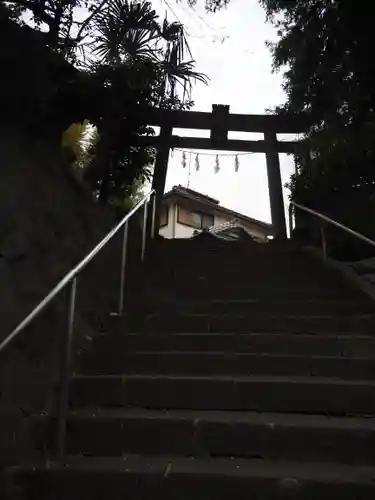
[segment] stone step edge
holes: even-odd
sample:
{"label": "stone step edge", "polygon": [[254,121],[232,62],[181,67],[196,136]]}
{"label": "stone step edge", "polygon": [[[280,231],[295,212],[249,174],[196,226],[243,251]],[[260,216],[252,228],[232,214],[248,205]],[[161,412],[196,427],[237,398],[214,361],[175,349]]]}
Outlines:
{"label": "stone step edge", "polygon": [[236,358],[240,357],[255,358],[271,358],[277,360],[285,359],[286,360],[290,360],[333,361],[339,360],[349,362],[347,363],[360,361],[365,362],[375,362],[375,357],[364,357],[341,355],[334,356],[332,355],[317,355],[297,354],[279,354],[264,352],[253,352],[249,351],[245,352],[227,351],[177,351],[173,350],[161,351],[147,351],[139,350],[123,353],[124,360],[141,356],[150,357],[164,356],[172,358],[189,356],[194,357],[216,357]]}
{"label": "stone step edge", "polygon": [[[133,420],[142,421],[157,420],[162,422],[177,421],[189,422],[193,425],[198,425],[202,423],[213,423],[233,425],[240,424],[257,425],[272,425],[283,428],[319,429],[368,431],[375,432],[375,417],[345,416],[340,417],[320,414],[286,413],[277,412],[273,413],[250,411],[229,411],[207,410],[158,410],[138,408],[122,409],[103,409],[99,408],[94,410],[72,410],[68,416],[69,420],[85,421],[94,419],[108,421],[122,421]],[[51,419],[47,414],[33,417],[37,421],[43,421]]]}
{"label": "stone step edge", "polygon": [[[339,341],[341,340],[345,341],[349,339],[356,340],[375,340],[375,335],[357,334],[350,332],[338,334],[337,332],[332,332],[312,333],[308,332],[304,333],[288,332],[249,332],[211,332],[177,332],[173,333],[169,332],[154,332],[156,333],[147,332],[127,331],[124,335],[125,339],[128,336],[147,338],[145,337],[169,337],[173,336],[180,337],[198,337],[205,336],[213,338],[217,336],[230,336],[236,337],[240,335],[243,337],[267,337],[280,339],[289,337],[298,338],[303,340],[320,339],[328,338],[330,340],[335,339]],[[102,337],[112,338],[116,339],[118,333],[107,332],[98,335],[97,338]]]}
{"label": "stone step edge", "polygon": [[208,459],[189,457],[127,455],[120,458],[92,457],[67,457],[60,462],[50,461],[46,463],[36,463],[21,467],[14,467],[14,472],[25,472],[33,475],[42,473],[47,474],[58,472],[68,477],[71,471],[77,481],[78,477],[76,472],[93,473],[93,480],[101,474],[118,474],[124,476],[135,474],[159,476],[166,480],[175,474],[187,480],[192,477],[205,478],[211,483],[218,481],[222,478],[234,478],[261,479],[273,481],[293,480],[297,487],[299,482],[306,483],[324,483],[341,485],[350,484],[365,484],[373,487],[375,492],[374,474],[375,470],[374,466],[363,466],[341,465],[313,462],[306,463],[283,461],[270,461],[255,459],[212,458]]}
{"label": "stone step edge", "polygon": [[72,380],[90,381],[107,380],[121,380],[122,383],[126,383],[127,380],[160,381],[202,381],[218,383],[219,382],[250,383],[262,383],[310,385],[329,385],[357,387],[366,386],[372,387],[375,392],[375,381],[363,380],[348,380],[315,376],[301,377],[303,376],[259,376],[255,375],[247,376],[223,376],[219,375],[215,376],[173,375],[119,375],[118,374],[112,375],[91,375],[80,374],[72,376]]}

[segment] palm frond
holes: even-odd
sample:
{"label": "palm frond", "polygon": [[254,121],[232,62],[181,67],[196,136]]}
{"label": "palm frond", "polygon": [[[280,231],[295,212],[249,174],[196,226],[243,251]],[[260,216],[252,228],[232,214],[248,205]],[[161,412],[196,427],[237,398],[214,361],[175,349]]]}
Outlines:
{"label": "palm frond", "polygon": [[193,70],[196,61],[191,60],[186,62],[176,63],[169,61],[165,61],[161,63],[162,68],[165,75],[166,81],[171,91],[172,95],[174,95],[177,85],[180,85],[183,89],[183,96],[190,96],[192,89],[192,82],[194,81],[208,84],[209,79],[206,75]]}
{"label": "palm frond", "polygon": [[104,12],[97,21],[96,26],[98,35],[96,40],[97,44],[96,51],[97,55],[105,60],[120,60],[128,56],[133,57],[151,57],[154,43],[158,35],[158,25],[157,21],[158,17],[150,2],[130,2],[127,0],[113,0],[109,5],[108,9]]}
{"label": "palm frond", "polygon": [[160,35],[167,44],[167,48],[166,50],[167,54],[173,50],[177,50],[178,61],[181,62],[184,60],[186,53],[190,58],[192,57],[190,48],[188,43],[187,38],[184,27],[179,23],[176,22],[170,23],[165,18],[160,29]]}
{"label": "palm frond", "polygon": [[[192,82],[197,81],[207,84],[208,78],[204,75],[194,71],[194,66],[184,27],[178,22],[169,22],[166,18],[160,22],[158,16],[152,6],[151,2],[144,0],[135,1],[123,0],[113,0],[108,4],[108,8],[97,18],[97,36],[95,40],[95,51],[97,55],[104,64],[131,64],[134,69],[134,61],[148,61],[159,68],[163,76],[164,90],[169,92],[171,96],[176,96],[176,90],[178,86],[182,87],[184,97],[191,94]],[[141,80],[137,77],[133,78],[136,85]],[[184,59],[189,55],[189,61]]]}

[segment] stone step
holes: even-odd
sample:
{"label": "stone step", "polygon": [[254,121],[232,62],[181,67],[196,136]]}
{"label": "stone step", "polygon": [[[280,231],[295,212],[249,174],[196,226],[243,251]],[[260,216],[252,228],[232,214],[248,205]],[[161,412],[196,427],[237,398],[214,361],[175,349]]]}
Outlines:
{"label": "stone step", "polygon": [[282,286],[287,288],[298,287],[324,287],[339,291],[342,285],[342,281],[333,280],[328,276],[318,273],[311,273],[299,271],[292,271],[285,270],[276,273],[268,272],[264,272],[260,269],[256,272],[250,274],[245,272],[239,274],[227,273],[223,274],[219,271],[215,273],[210,273],[206,272],[198,273],[190,269],[185,273],[176,272],[173,274],[169,273],[157,272],[143,276],[139,275],[137,280],[142,280],[154,286],[161,284],[166,284],[170,285],[175,284],[182,286],[202,285],[208,289],[216,286],[227,287],[234,289],[239,286],[243,287],[248,286],[253,287],[263,285],[269,288],[275,286]]}
{"label": "stone step", "polygon": [[329,377],[347,380],[375,380],[375,358],[356,358],[325,356],[294,356],[242,353],[210,352],[193,352],[189,353],[169,352],[138,353],[132,354],[117,351],[110,356],[104,356],[100,351],[91,356],[87,356],[81,365],[81,372],[87,374],[109,374],[188,375],[218,376],[235,375],[264,375]]}
{"label": "stone step", "polygon": [[286,252],[265,252],[244,250],[240,251],[222,249],[215,251],[204,249],[192,249],[191,251],[184,249],[178,249],[162,251],[146,256],[145,263],[145,267],[152,268],[152,263],[156,261],[166,268],[169,261],[179,266],[184,266],[188,265],[197,268],[203,268],[205,264],[211,265],[215,264],[217,268],[227,265],[229,266],[238,267],[242,264],[244,270],[247,265],[252,266],[257,262],[261,265],[276,265],[284,263],[287,265],[304,265],[312,264],[324,268],[322,261],[306,253],[296,252],[292,253]]}
{"label": "stone step", "polygon": [[156,275],[148,277],[141,278],[133,284],[129,279],[128,285],[131,290],[140,291],[146,288],[150,288],[154,291],[161,290],[173,290],[176,294],[188,290],[195,290],[199,288],[206,293],[205,298],[215,296],[217,292],[220,299],[221,295],[220,289],[226,288],[232,292],[225,297],[245,298],[249,298],[248,292],[252,292],[251,298],[257,298],[259,293],[263,296],[272,297],[272,292],[275,288],[278,293],[281,291],[286,294],[303,289],[313,294],[313,299],[319,290],[322,294],[323,299],[326,295],[335,296],[337,299],[354,297],[355,291],[344,284],[324,279],[305,280],[298,277],[280,277],[276,278],[264,276],[248,278],[244,276],[237,279],[234,276],[229,279],[199,277],[192,275],[186,278],[176,278]]}
{"label": "stone step", "polygon": [[177,296],[188,292],[198,293],[200,298],[235,298],[240,299],[265,297],[271,300],[273,296],[282,296],[286,299],[295,296],[299,297],[302,292],[301,298],[330,297],[338,299],[359,298],[363,300],[369,300],[366,296],[348,283],[340,279],[323,276],[317,274],[308,279],[303,271],[296,273],[275,274],[271,276],[261,273],[249,277],[245,274],[237,276],[222,277],[218,274],[214,279],[203,274],[199,276],[194,270],[189,270],[189,275],[182,277],[167,276],[161,272],[146,273],[142,275],[133,276],[128,274],[127,279],[129,296],[145,291],[150,291],[150,295],[155,295],[156,292],[172,290]]}
{"label": "stone step", "polygon": [[25,484],[25,498],[36,498],[40,500],[80,500],[84,499],[97,500],[149,499],[182,500],[226,500],[230,498],[237,500],[261,499],[270,500],[277,500],[289,498],[309,500],[331,500],[336,497],[342,500],[367,500],[375,496],[374,466],[328,465],[324,462],[302,464],[298,462],[254,460],[221,458],[202,459],[164,456],[154,457],[128,455],[120,458],[86,457],[67,457],[64,461],[58,462],[49,461],[48,464],[33,464],[29,467],[17,468],[8,471],[8,477],[13,476],[14,482],[21,481]]}
{"label": "stone step", "polygon": [[291,258],[299,256],[309,258],[313,258],[303,247],[294,245],[279,245],[276,249],[276,245],[246,244],[248,243],[226,242],[222,243],[217,240],[214,244],[210,245],[204,244],[199,244],[181,239],[180,241],[176,240],[169,240],[166,244],[158,245],[152,250],[151,257],[167,255],[180,256],[199,255],[203,256],[212,255],[227,255],[235,258],[237,254],[244,257],[255,256],[258,258],[265,256],[272,258],[280,258],[284,257]]}
{"label": "stone step", "polygon": [[[338,272],[326,267],[319,260],[299,259],[288,258],[282,259],[278,259],[260,258],[257,256],[253,258],[239,257],[233,254],[233,258],[221,257],[217,257],[210,255],[204,257],[199,255],[188,257],[179,258],[172,255],[167,257],[163,256],[157,259],[150,259],[141,269],[141,274],[154,273],[157,275],[176,276],[188,276],[190,269],[194,274],[211,276],[213,278],[220,276],[226,277],[243,275],[249,277],[263,274],[271,276],[301,273],[305,273],[309,277],[314,277],[314,273],[322,277],[333,276],[337,278],[340,276]],[[132,273],[131,268],[128,273]]]}
{"label": "stone step", "polygon": [[[311,274],[312,269],[323,274],[334,273],[334,271],[329,271],[321,261],[305,256],[298,258],[288,256],[284,258],[271,258],[268,256],[257,255],[253,258],[243,258],[239,259],[233,254],[234,259],[207,254],[205,257],[197,255],[194,259],[188,257],[180,258],[171,256],[166,260],[163,255],[156,259],[151,259],[145,262],[143,269],[149,271],[155,271],[155,261],[157,261],[157,269],[164,273],[179,274],[187,273],[189,269],[199,272],[217,274],[241,273],[242,272],[250,274],[261,269],[265,272],[282,272],[288,269],[292,270],[297,270]],[[178,265],[170,265],[176,261]]]}
{"label": "stone step", "polygon": [[323,335],[319,334],[261,333],[187,333],[124,333],[122,328],[118,334],[99,335],[94,341],[92,347],[95,353],[99,353],[104,358],[110,359],[136,352],[164,352],[168,351],[179,352],[213,352],[218,351],[231,353],[264,353],[282,355],[332,356],[375,358],[375,336],[369,335],[332,333]]}
{"label": "stone step", "polygon": [[320,261],[313,259],[294,259],[296,258],[280,259],[260,258],[257,256],[253,259],[236,259],[219,258],[208,254],[207,257],[202,259],[198,256],[194,259],[176,259],[172,257],[166,259],[162,258],[149,260],[141,270],[141,274],[153,273],[162,274],[168,276],[189,276],[189,271],[193,271],[196,275],[206,275],[214,278],[218,276],[228,277],[233,276],[245,276],[249,277],[264,274],[271,276],[284,275],[288,273],[294,273],[301,272],[312,278],[316,272],[320,276],[334,276],[338,279],[340,275],[335,271],[331,270],[323,265]]}
{"label": "stone step", "polygon": [[375,381],[350,381],[316,377],[277,377],[273,376],[225,377],[182,376],[110,375],[87,376],[79,375],[74,377],[71,386],[71,408],[88,407],[92,408],[107,407],[132,407],[154,409],[236,410],[248,410],[264,412],[281,412],[336,415],[375,415]]}
{"label": "stone step", "polygon": [[209,298],[215,300],[258,300],[274,302],[280,300],[353,300],[367,302],[369,299],[360,292],[354,288],[347,288],[343,286],[332,287],[310,286],[306,283],[302,286],[291,286],[288,284],[282,286],[270,285],[266,282],[259,284],[248,283],[242,284],[239,283],[237,287],[205,286],[200,283],[198,287],[195,283],[185,283],[178,281],[174,283],[161,282],[155,285],[146,281],[142,282],[128,283],[126,296],[127,300],[151,300],[158,296],[162,296],[169,299],[175,298],[189,300],[206,300]]}
{"label": "stone step", "polygon": [[[217,270],[229,268],[246,270],[250,268],[256,268],[257,264],[265,268],[285,265],[292,267],[304,267],[307,272],[311,266],[322,270],[327,269],[321,260],[306,252],[277,252],[243,249],[221,249],[213,250],[201,248],[190,248],[185,248],[156,251],[146,257],[144,269],[153,269],[153,264],[157,261],[161,268],[167,270],[171,267],[185,269],[189,267],[195,269],[216,268]],[[173,262],[173,266],[167,265]]]}
{"label": "stone step", "polygon": [[184,299],[177,297],[160,297],[156,295],[149,298],[134,298],[130,296],[126,303],[127,311],[149,313],[158,312],[166,314],[171,311],[195,313],[217,313],[250,314],[259,313],[268,314],[283,313],[287,315],[296,314],[305,314],[310,313],[316,315],[323,314],[341,314],[346,315],[358,313],[373,313],[375,309],[375,304],[369,301],[363,300],[326,298],[328,299],[302,299],[297,297],[289,300],[282,297],[278,300],[271,300],[266,298],[260,299],[255,298],[251,299],[215,299],[208,298],[204,300]]}
{"label": "stone step", "polygon": [[[88,456],[120,456],[126,453],[153,455],[168,454],[201,457],[225,457],[260,458],[266,460],[284,460],[333,462],[357,465],[375,465],[375,419],[369,418],[341,417],[342,418],[313,415],[243,412],[175,411],[139,410],[100,410],[96,412],[87,412],[83,411],[69,417],[67,428],[67,451],[68,455],[81,454]],[[54,444],[53,434],[54,424],[49,418],[40,417],[34,420],[35,435],[38,449],[45,452],[46,443]]]}
{"label": "stone step", "polygon": [[322,314],[316,315],[303,315],[293,314],[267,315],[259,313],[240,315],[228,314],[181,313],[173,310],[167,314],[162,312],[146,313],[136,311],[125,314],[126,331],[159,332],[213,332],[217,333],[232,332],[265,332],[269,333],[276,332],[301,333],[348,332],[374,332],[374,316],[370,314],[360,315],[347,314],[335,315]]}
{"label": "stone step", "polygon": [[152,300],[158,296],[169,300],[174,299],[189,301],[225,300],[256,300],[273,303],[282,300],[286,301],[303,300],[309,301],[319,300],[323,301],[328,300],[342,300],[362,302],[363,305],[374,312],[374,308],[367,298],[362,296],[359,290],[352,289],[348,290],[343,287],[337,290],[319,286],[318,287],[294,286],[287,285],[283,286],[271,285],[264,283],[258,286],[254,283],[244,284],[239,284],[235,287],[209,284],[185,283],[182,282],[172,283],[161,282],[158,284],[144,282],[132,287],[129,282],[126,296],[126,303],[132,303],[137,300]]}
{"label": "stone step", "polygon": [[238,252],[243,251],[255,253],[257,252],[263,254],[268,252],[273,254],[286,253],[304,253],[305,251],[303,246],[289,240],[281,242],[270,242],[266,244],[260,244],[253,241],[229,241],[210,236],[210,241],[195,238],[193,239],[180,238],[170,239],[159,239],[154,247],[154,251],[181,251],[190,252],[195,250],[214,252],[223,251]]}
{"label": "stone step", "polygon": [[218,271],[229,269],[242,269],[245,271],[251,269],[257,269],[257,264],[266,271],[269,268],[279,268],[282,270],[284,266],[292,268],[299,268],[308,272],[313,268],[323,271],[329,269],[321,260],[306,253],[281,253],[277,254],[269,252],[264,253],[243,251],[227,251],[223,250],[216,252],[201,250],[190,251],[168,251],[148,256],[145,261],[144,269],[156,269],[152,266],[156,261],[162,270],[168,270],[172,268],[183,270],[188,268],[195,269],[215,269]]}

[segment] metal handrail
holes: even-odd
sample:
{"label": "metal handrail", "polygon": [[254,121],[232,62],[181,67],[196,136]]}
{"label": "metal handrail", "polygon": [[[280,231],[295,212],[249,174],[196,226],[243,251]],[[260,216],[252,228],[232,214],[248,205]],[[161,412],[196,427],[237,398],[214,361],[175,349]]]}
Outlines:
{"label": "metal handrail", "polygon": [[9,335],[0,345],[0,354],[48,305],[69,283],[71,287],[70,292],[68,312],[68,323],[64,345],[61,359],[60,376],[60,391],[57,416],[58,423],[57,438],[57,455],[61,457],[63,455],[65,446],[65,434],[68,404],[71,357],[71,346],[74,326],[77,283],[77,278],[80,273],[93,259],[121,228],[124,228],[121,257],[120,284],[118,310],[115,314],[121,316],[123,312],[124,299],[125,272],[127,252],[128,230],[128,226],[130,218],[143,206],[144,206],[142,232],[141,260],[144,261],[146,245],[147,208],[152,196],[152,205],[151,238],[154,238],[155,232],[156,194],[153,188],[148,194],[144,196],[122,220],[96,245],[94,249],[81,260],[72,270],[67,273],[51,291],[33,310]]}
{"label": "metal handrail", "polygon": [[[375,247],[375,241],[372,240],[363,235],[332,219],[318,212],[303,205],[298,204],[294,202],[290,202],[289,207],[289,224],[290,236],[292,235],[293,225],[293,207],[299,209],[316,217],[326,222],[363,241],[370,245]],[[325,261],[327,257],[326,242],[325,232],[323,226],[321,226],[321,230],[322,250],[324,259]]]}

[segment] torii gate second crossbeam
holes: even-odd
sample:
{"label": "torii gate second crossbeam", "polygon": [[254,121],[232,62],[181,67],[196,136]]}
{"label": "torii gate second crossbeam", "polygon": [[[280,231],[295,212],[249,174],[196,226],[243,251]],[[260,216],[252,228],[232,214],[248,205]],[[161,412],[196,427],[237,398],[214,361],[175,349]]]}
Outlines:
{"label": "torii gate second crossbeam", "polygon": [[[221,105],[212,105],[212,113],[189,111],[178,111],[154,109],[147,110],[147,117],[148,125],[160,126],[160,136],[139,137],[139,144],[157,147],[157,153],[153,181],[153,187],[156,191],[157,199],[156,213],[158,222],[165,186],[169,155],[171,148],[178,147],[197,149],[204,149],[266,153],[266,158],[272,223],[277,238],[286,238],[286,227],[280,168],[279,153],[294,153],[301,144],[297,141],[278,141],[277,134],[290,134],[303,133],[308,127],[308,121],[305,116],[287,115],[246,115],[229,113],[229,106]],[[208,129],[211,133],[210,138],[182,137],[173,135],[173,128]],[[228,131],[258,132],[264,134],[264,141],[228,140]]]}

